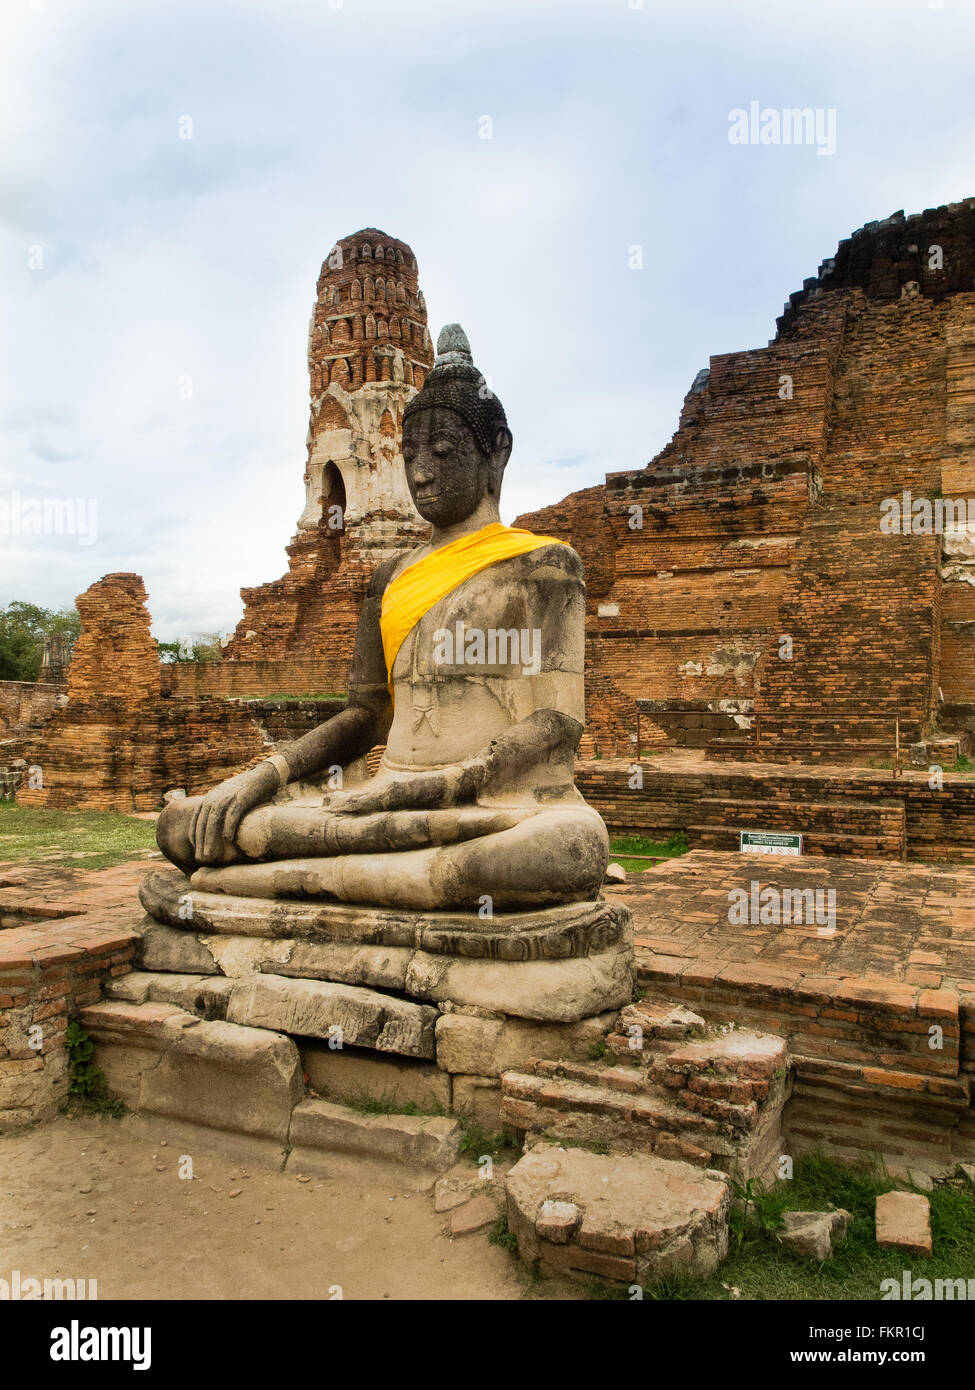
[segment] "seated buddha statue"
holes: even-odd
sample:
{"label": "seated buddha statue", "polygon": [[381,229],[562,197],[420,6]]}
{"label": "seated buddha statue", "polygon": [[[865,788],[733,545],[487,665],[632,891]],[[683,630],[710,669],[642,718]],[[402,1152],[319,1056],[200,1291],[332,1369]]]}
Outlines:
{"label": "seated buddha statue", "polygon": [[[317,897],[390,908],[482,910],[485,903],[507,910],[593,899],[603,881],[608,855],[606,826],[573,785],[573,764],[584,721],[584,575],[580,557],[564,542],[500,524],[498,498],[513,442],[501,402],[486,386],[460,325],[449,325],[440,335],[435,365],[404,411],[402,452],[410,495],[432,529],[427,543],[382,562],[373,575],[360,613],[346,708],[320,726],[205,794],[171,802],[158,819],[158,844],[168,859],[190,876],[194,889],[262,897]],[[367,776],[364,755],[384,744],[378,770]]]}

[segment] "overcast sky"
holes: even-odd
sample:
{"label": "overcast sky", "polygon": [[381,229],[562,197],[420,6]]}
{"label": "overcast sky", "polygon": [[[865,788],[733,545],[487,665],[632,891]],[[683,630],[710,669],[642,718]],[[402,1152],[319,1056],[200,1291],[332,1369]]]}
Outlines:
{"label": "overcast sky", "polygon": [[[974,0],[748,0],[666,4],[651,0],[199,0],[4,0],[0,12],[0,271],[4,326],[0,348],[0,512],[35,499],[95,499],[97,530],[89,537],[0,535],[0,605],[15,597],[59,608],[103,574],[129,569],[144,575],[157,638],[233,628],[242,611],[238,589],[280,577],[301,507],[308,409],[306,334],[320,265],[336,238],[373,225],[413,246],[433,332],[454,319],[467,328],[476,361],[504,402],[516,441],[502,505],[503,520],[649,460],[672,436],[685,391],[712,354],[766,345],[785,300],[852,229],[902,208],[909,213],[975,194]],[[730,144],[729,113],[757,101],[764,108],[807,107],[835,113],[835,152],[820,154],[816,145]]]}

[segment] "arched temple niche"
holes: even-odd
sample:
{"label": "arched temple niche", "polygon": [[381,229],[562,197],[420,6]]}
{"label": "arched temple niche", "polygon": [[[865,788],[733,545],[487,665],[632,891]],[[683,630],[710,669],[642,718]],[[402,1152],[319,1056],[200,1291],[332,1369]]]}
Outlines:
{"label": "arched temple niche", "polygon": [[345,533],[346,489],[342,473],[334,461],[330,460],[324,466],[322,477],[322,521],[328,533],[337,536]]}

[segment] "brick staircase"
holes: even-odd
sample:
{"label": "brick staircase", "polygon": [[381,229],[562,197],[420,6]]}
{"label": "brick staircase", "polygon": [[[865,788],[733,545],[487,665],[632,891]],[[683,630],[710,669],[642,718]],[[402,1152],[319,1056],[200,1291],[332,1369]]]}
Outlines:
{"label": "brick staircase", "polygon": [[772,1178],[781,1149],[781,1116],[788,1092],[787,1046],[781,1039],[746,1031],[708,1029],[701,1017],[673,1003],[644,1000],[621,1011],[618,1030],[606,1039],[616,1064],[537,1060],[502,1076],[501,1120],[525,1133],[526,1144],[540,1140],[602,1149],[610,1153],[651,1155],[726,1172],[740,1178]]}

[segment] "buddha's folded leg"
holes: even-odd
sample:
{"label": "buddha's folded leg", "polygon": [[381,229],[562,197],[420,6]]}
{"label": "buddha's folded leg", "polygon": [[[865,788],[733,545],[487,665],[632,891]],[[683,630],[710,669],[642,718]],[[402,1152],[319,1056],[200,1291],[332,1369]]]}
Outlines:
{"label": "buddha's folded leg", "polygon": [[463,841],[401,852],[363,853],[199,869],[193,876],[192,885],[200,890],[261,897],[324,896],[347,902],[419,909],[456,908],[477,912],[488,898],[496,908],[585,900],[597,896],[608,860],[608,835],[600,817],[588,807],[575,805],[539,811],[508,828]]}
{"label": "buddha's folded leg", "polygon": [[[255,859],[288,859],[411,850],[466,840],[506,830],[534,812],[530,809],[498,809],[477,806],[355,815],[330,813],[321,803],[321,794],[316,805],[276,802],[255,809],[241,820],[234,846],[227,846],[220,862],[224,865]],[[200,865],[189,832],[196,809],[202,804],[202,796],[171,801],[157,821],[157,843],[169,860],[189,874]]]}
{"label": "buddha's folded leg", "polygon": [[424,810],[404,810],[361,815],[333,813],[322,807],[299,807],[273,804],[255,809],[242,820],[235,841],[247,859],[272,860],[405,851],[472,839],[506,830],[536,813],[533,808],[510,809],[473,806]]}

